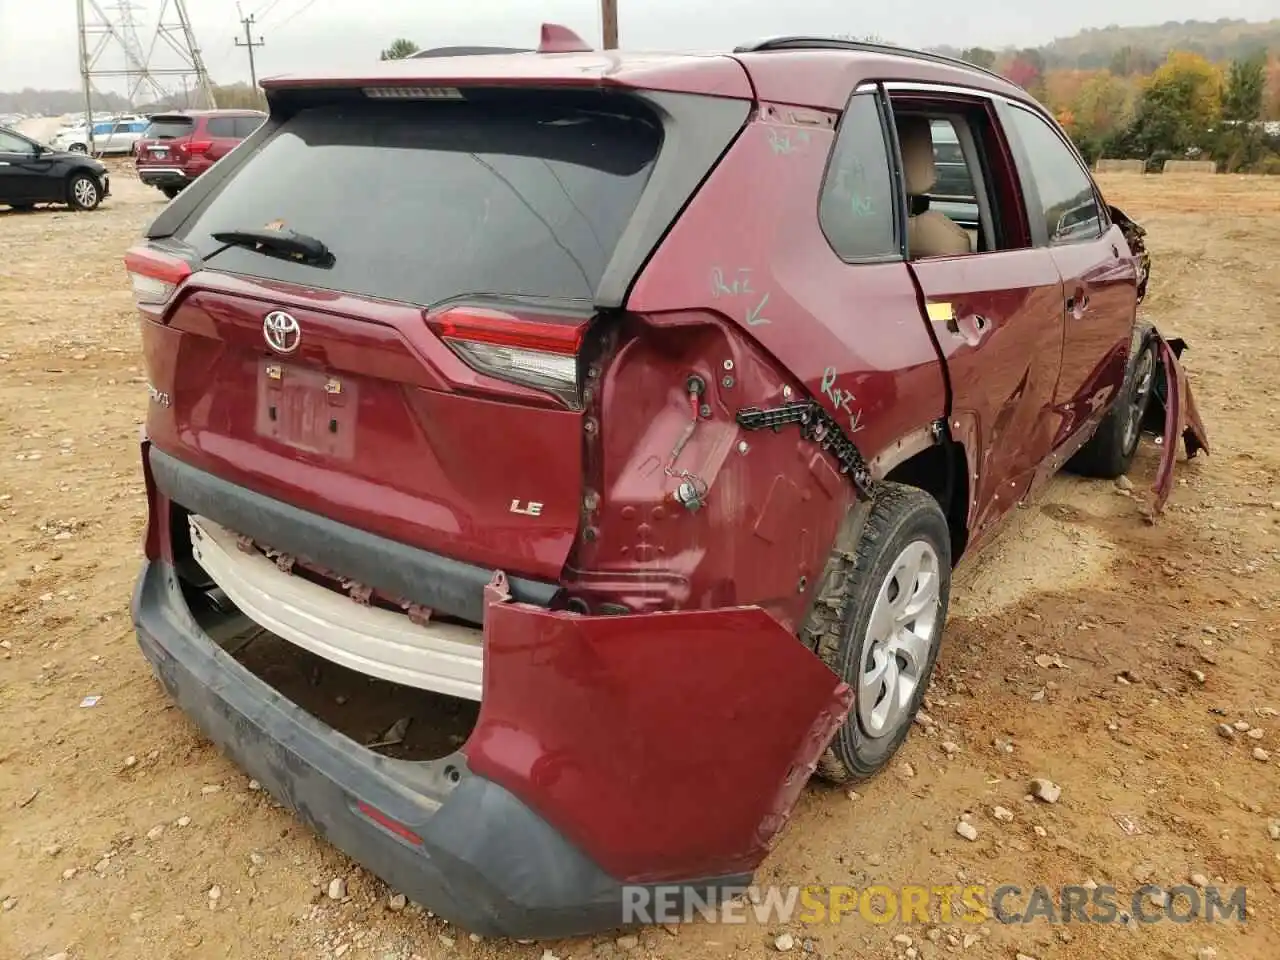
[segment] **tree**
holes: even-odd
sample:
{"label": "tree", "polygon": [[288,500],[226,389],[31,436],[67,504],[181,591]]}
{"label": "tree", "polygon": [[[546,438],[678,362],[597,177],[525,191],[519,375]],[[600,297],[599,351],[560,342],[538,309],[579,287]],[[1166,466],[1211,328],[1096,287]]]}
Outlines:
{"label": "tree", "polygon": [[1222,115],[1224,120],[1248,123],[1258,120],[1262,116],[1267,79],[1266,72],[1267,65],[1265,52],[1233,61],[1229,69],[1222,99]]}
{"label": "tree", "polygon": [[411,40],[404,38],[396,38],[389,47],[381,51],[380,57],[382,61],[403,59],[408,58],[419,52],[421,48]]}
{"label": "tree", "polygon": [[1086,79],[1071,106],[1079,136],[1103,140],[1127,125],[1132,104],[1133,94],[1129,84],[1107,71],[1101,71]]}
{"label": "tree", "polygon": [[960,58],[965,61],[988,70],[994,69],[996,61],[996,54],[989,49],[978,47],[972,47],[962,51]]}
{"label": "tree", "polygon": [[1201,56],[1183,51],[1175,51],[1148,79],[1138,102],[1134,122],[1127,137],[1133,148],[1148,156],[1158,151],[1181,154],[1194,148],[1204,148],[1210,145],[1221,108],[1221,72]]}
{"label": "tree", "polygon": [[1036,51],[1023,50],[1015,54],[1002,71],[1003,75],[1013,83],[1021,87],[1038,99],[1044,100],[1043,59]]}
{"label": "tree", "polygon": [[1267,64],[1265,52],[1233,61],[1229,70],[1222,100],[1222,128],[1214,150],[1215,157],[1228,173],[1256,164],[1262,157],[1265,148],[1263,132],[1258,123],[1263,113],[1267,79],[1266,72]]}

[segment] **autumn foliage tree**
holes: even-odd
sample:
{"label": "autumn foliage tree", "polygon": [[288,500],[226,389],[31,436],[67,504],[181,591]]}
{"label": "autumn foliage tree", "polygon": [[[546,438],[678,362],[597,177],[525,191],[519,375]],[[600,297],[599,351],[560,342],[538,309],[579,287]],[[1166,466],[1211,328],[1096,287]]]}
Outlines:
{"label": "autumn foliage tree", "polygon": [[1160,151],[1176,154],[1209,147],[1221,108],[1222,80],[1220,69],[1195,53],[1176,51],[1146,81],[1136,107],[1134,120],[1126,138],[1130,146],[1147,157]]}

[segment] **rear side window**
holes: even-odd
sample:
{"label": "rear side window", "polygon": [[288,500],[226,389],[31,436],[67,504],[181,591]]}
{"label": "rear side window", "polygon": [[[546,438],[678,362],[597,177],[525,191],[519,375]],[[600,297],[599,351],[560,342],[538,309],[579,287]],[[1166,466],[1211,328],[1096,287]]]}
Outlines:
{"label": "rear side window", "polygon": [[901,254],[895,235],[894,214],[895,197],[880,112],[874,93],[864,93],[853,96],[843,115],[823,186],[819,206],[820,225],[832,247],[843,260],[879,259]]}
{"label": "rear side window", "polygon": [[206,123],[206,129],[209,135],[213,137],[224,138],[233,138],[236,136],[235,123],[235,119],[231,117],[210,117]]}
{"label": "rear side window", "polygon": [[[1090,177],[1061,138],[1046,121],[1027,110],[1015,107],[1009,111],[1010,122],[1028,157],[1050,243],[1061,243],[1096,238],[1104,231],[1104,221]],[[1029,210],[1033,217],[1037,211]]]}
{"label": "rear side window", "polygon": [[143,135],[148,139],[174,139],[184,137],[191,133],[194,126],[193,121],[189,118],[157,118],[152,121]]}
{"label": "rear side window", "polygon": [[241,139],[247,138],[264,122],[264,118],[260,117],[249,116],[234,118],[234,125],[235,131],[234,136]]}
{"label": "rear side window", "polygon": [[[441,102],[335,105],[305,109],[286,121],[200,209],[180,233],[214,269],[427,306],[463,295],[501,294],[556,299],[591,300],[645,186],[660,145],[661,129],[649,119],[580,109],[556,109],[527,99],[522,106]],[[211,236],[222,231],[258,229],[276,221],[327,244],[334,262],[325,268],[271,257],[237,246],[225,247]]]}

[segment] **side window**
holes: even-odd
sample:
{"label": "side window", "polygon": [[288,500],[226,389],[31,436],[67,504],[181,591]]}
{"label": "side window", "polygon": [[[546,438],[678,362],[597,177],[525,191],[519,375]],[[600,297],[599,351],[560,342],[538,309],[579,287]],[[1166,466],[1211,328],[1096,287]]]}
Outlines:
{"label": "side window", "polygon": [[880,113],[875,94],[855,94],[843,114],[823,185],[819,205],[819,222],[834,251],[844,260],[878,259],[898,255],[900,251],[895,232],[895,195]]}
{"label": "side window", "polygon": [[220,138],[234,138],[236,135],[235,124],[235,119],[230,117],[210,117],[207,122],[207,131],[210,136]]}
{"label": "side window", "polygon": [[25,140],[0,129],[0,152],[25,154],[32,152],[32,145]]}
{"label": "side window", "polygon": [[243,139],[251,135],[263,122],[262,118],[249,116],[235,118],[235,137]]}
{"label": "side window", "polygon": [[[1025,150],[1037,191],[1049,243],[1059,243],[1095,238],[1101,235],[1105,224],[1091,180],[1074,155],[1056,132],[1045,120],[1025,109],[1016,107],[1007,111],[1013,131]],[[1029,209],[1029,216],[1035,216],[1037,211]]]}

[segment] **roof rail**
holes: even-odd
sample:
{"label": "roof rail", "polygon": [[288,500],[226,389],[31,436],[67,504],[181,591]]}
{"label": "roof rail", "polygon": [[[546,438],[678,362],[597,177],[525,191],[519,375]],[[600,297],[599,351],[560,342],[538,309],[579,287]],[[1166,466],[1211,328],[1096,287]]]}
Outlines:
{"label": "roof rail", "polygon": [[497,46],[448,46],[428,49],[412,54],[410,58],[428,58],[458,56],[523,53],[534,52],[529,48],[521,48]]}
{"label": "roof rail", "polygon": [[913,59],[969,69],[1012,84],[1007,78],[990,69],[957,58],[922,50],[868,41],[847,40],[829,37],[805,36],[781,36],[735,47],[733,53],[765,52],[783,50],[816,50],[823,49],[903,56]]}

